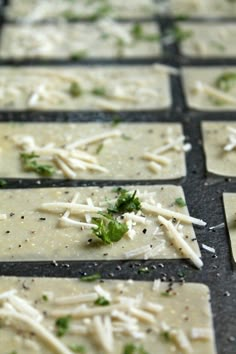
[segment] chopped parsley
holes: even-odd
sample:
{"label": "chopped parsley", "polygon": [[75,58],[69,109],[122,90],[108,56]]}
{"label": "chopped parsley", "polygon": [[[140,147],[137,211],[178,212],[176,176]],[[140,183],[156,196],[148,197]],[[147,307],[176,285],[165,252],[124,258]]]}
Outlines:
{"label": "chopped parsley", "polygon": [[236,84],[236,72],[225,72],[217,77],[214,84],[216,88],[226,92],[230,91]]}
{"label": "chopped parsley", "polygon": [[6,186],[7,185],[7,181],[3,179],[0,179],[0,188]]}
{"label": "chopped parsley", "polygon": [[75,61],[79,61],[82,60],[87,57],[88,53],[84,50],[79,50],[81,51],[77,51],[70,54],[70,59]]}
{"label": "chopped parsley", "polygon": [[170,339],[170,333],[167,331],[162,331],[160,334],[162,338],[166,341],[170,341],[171,337]]}
{"label": "chopped parsley", "polygon": [[46,302],[48,301],[48,296],[45,294],[42,295],[42,300]]}
{"label": "chopped parsley", "polygon": [[184,30],[179,27],[180,26],[175,25],[173,28],[173,29],[168,30],[166,33],[167,36],[171,36],[177,43],[179,43],[189,38],[193,35],[193,32],[190,30]]}
{"label": "chopped parsley", "polygon": [[106,96],[106,88],[102,87],[97,87],[93,88],[91,92],[93,95],[100,96]]}
{"label": "chopped parsley", "polygon": [[136,195],[137,191],[134,191],[132,194],[131,192],[124,189],[118,189],[117,191],[119,195],[117,200],[114,206],[108,208],[108,212],[111,213],[123,213],[128,212],[139,211],[141,208],[141,203],[139,199]]}
{"label": "chopped parsley", "polygon": [[89,20],[94,21],[98,20],[109,15],[112,11],[112,7],[108,4],[102,4],[90,17],[89,15]]}
{"label": "chopped parsley", "polygon": [[138,269],[138,273],[141,274],[149,273],[150,271],[148,267],[143,267]]}
{"label": "chopped parsley", "polygon": [[40,175],[49,177],[53,175],[55,172],[55,167],[51,165],[45,164],[46,165],[40,164],[35,160],[41,156],[37,155],[33,152],[31,153],[21,153],[20,156],[23,167],[25,171],[30,171],[35,172]]}
{"label": "chopped parsley", "polygon": [[182,207],[186,206],[186,202],[184,201],[182,197],[177,198],[175,200],[175,204],[180,207]]}
{"label": "chopped parsley", "polygon": [[135,23],[137,24],[134,24],[131,30],[131,33],[134,39],[134,40],[138,41],[142,40],[147,41],[155,41],[160,40],[160,36],[157,34],[146,34],[144,31],[143,26],[139,23]]}
{"label": "chopped parsley", "polygon": [[92,223],[96,224],[97,228],[94,227],[92,230],[94,235],[96,236],[106,244],[110,244],[114,242],[118,242],[124,235],[128,230],[128,228],[126,224],[121,223],[115,219],[109,214],[102,214],[103,218],[92,218]]}
{"label": "chopped parsley", "polygon": [[96,305],[102,306],[106,306],[110,305],[110,303],[105,297],[101,296],[102,297],[98,297],[97,301],[96,299],[94,303]]}
{"label": "chopped parsley", "polygon": [[95,273],[91,275],[87,275],[80,277],[81,282],[82,281],[89,282],[91,282],[101,279],[101,274],[99,273]]}
{"label": "chopped parsley", "polygon": [[124,348],[123,354],[149,354],[143,347],[143,346],[139,345],[141,346],[136,346],[135,344],[129,343],[131,344],[127,344]]}
{"label": "chopped parsley", "polygon": [[69,348],[72,352],[77,353],[85,354],[86,352],[86,350],[84,346],[76,344],[71,344],[69,347]]}
{"label": "chopped parsley", "polygon": [[56,333],[58,337],[60,337],[64,336],[69,329],[70,321],[71,321],[71,317],[69,316],[64,316],[66,317],[61,317],[57,319],[55,323],[56,329]]}
{"label": "chopped parsley", "polygon": [[74,97],[72,98],[78,97],[82,95],[82,89],[80,85],[75,81],[74,81],[70,84],[69,91],[70,96]]}
{"label": "chopped parsley", "polygon": [[96,154],[99,154],[103,148],[104,146],[104,144],[102,143],[100,144],[99,144],[96,150]]}
{"label": "chopped parsley", "polygon": [[121,123],[122,122],[122,118],[118,115],[114,115],[112,118],[112,124],[111,122],[112,127],[114,127]]}

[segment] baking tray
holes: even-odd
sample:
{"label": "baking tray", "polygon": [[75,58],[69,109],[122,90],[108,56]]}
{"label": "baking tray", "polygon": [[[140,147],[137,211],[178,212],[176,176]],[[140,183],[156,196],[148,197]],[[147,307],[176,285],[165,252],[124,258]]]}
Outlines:
{"label": "baking tray", "polygon": [[[231,253],[229,238],[226,225],[224,228],[211,231],[207,227],[203,229],[194,228],[200,246],[203,243],[209,244],[216,249],[216,256],[202,249],[202,254],[204,265],[203,270],[197,270],[186,260],[160,260],[98,261],[72,261],[68,262],[57,260],[50,262],[0,262],[0,275],[34,276],[78,277],[99,271],[104,279],[118,279],[153,280],[160,277],[163,281],[196,282],[204,283],[209,286],[211,292],[215,334],[218,354],[236,354],[236,318],[235,314],[236,302],[236,272]],[[236,178],[230,178],[208,174],[206,171],[200,126],[201,122],[205,120],[221,121],[226,120],[235,121],[236,112],[198,112],[187,108],[183,92],[181,77],[171,77],[171,88],[173,103],[170,109],[162,111],[134,112],[118,112],[124,122],[178,122],[182,124],[185,134],[189,139],[193,147],[186,157],[188,176],[177,181],[115,181],[75,181],[36,179],[7,179],[7,188],[34,188],[56,186],[60,187],[118,185],[133,185],[174,184],[181,185],[184,189],[189,210],[192,215],[203,218],[211,226],[225,222],[222,197],[222,192],[236,192]],[[58,122],[82,122],[93,121],[108,122],[112,120],[113,113],[91,112],[2,112],[0,114],[0,122],[17,121]],[[163,47],[164,54],[160,58],[156,58],[155,62],[165,63],[179,68],[188,65],[215,65],[236,64],[236,58],[229,60],[192,60],[181,57],[178,46],[174,44]],[[75,65],[99,64],[103,65],[122,64],[146,64],[154,62],[153,58],[145,60],[86,60]],[[73,64],[69,61],[31,61],[17,62],[0,62],[0,65],[7,64],[15,65],[19,64],[26,65],[43,64],[41,65]],[[174,25],[173,18],[156,18],[162,32]],[[139,269],[144,266],[149,268],[149,273],[140,274]]]}

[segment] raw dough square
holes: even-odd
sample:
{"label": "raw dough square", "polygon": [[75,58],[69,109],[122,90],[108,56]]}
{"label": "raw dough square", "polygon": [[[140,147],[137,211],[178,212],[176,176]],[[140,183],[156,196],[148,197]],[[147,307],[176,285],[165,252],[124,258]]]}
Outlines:
{"label": "raw dough square", "polygon": [[[73,59],[77,60],[91,58],[132,58],[141,57],[147,58],[159,56],[161,51],[159,31],[155,22],[151,23],[140,22],[132,24],[120,23],[110,20],[104,20],[100,22],[91,24],[85,23],[74,23],[22,25],[12,24],[4,25],[1,35],[0,58],[5,59],[33,59],[37,58],[42,59]],[[134,36],[137,30],[137,37]]]}
{"label": "raw dough square", "polygon": [[226,218],[231,245],[232,254],[233,256],[234,262],[236,262],[236,193],[224,193],[223,196],[224,206]]}
{"label": "raw dough square", "polygon": [[236,24],[226,23],[223,24],[219,22],[217,23],[195,23],[185,22],[183,23],[179,23],[179,27],[184,31],[188,31],[192,34],[180,43],[181,51],[182,54],[188,57],[197,58],[231,58],[236,57],[236,48],[235,44],[236,30]]}
{"label": "raw dough square", "polygon": [[[81,282],[76,279],[57,278],[32,278],[0,277],[0,295],[7,291],[17,290],[16,294],[9,293],[9,298],[1,300],[0,317],[4,317],[3,308],[15,301],[19,300],[31,307],[42,320],[37,323],[35,314],[34,324],[44,328],[66,348],[72,345],[82,346],[87,354],[123,354],[127,344],[131,344],[135,347],[141,348],[150,354],[155,354],[159,352],[163,354],[175,353],[216,354],[209,290],[206,285],[194,283],[188,283],[181,285],[174,283],[170,289],[167,283],[136,281],[120,281],[106,280],[101,283],[97,281],[90,283]],[[15,351],[20,354],[34,354],[38,353],[51,354],[49,343],[39,337],[35,329],[27,324],[22,325],[21,319],[15,322],[9,314],[10,310],[5,310],[5,318],[9,322],[1,318],[1,346],[5,351],[0,350],[1,354]],[[68,325],[64,335],[57,337],[55,333],[59,330],[55,322],[61,317]],[[101,299],[101,293],[110,298],[108,306],[100,306],[95,304],[96,299]],[[112,335],[108,327],[103,327],[104,318],[113,329]],[[81,315],[76,318],[76,309],[81,309],[83,308]],[[70,300],[71,305],[63,305],[58,303]],[[105,337],[97,335],[100,328]],[[89,313],[85,321],[83,311]],[[61,314],[70,314],[69,319]],[[88,301],[80,302],[83,297]],[[183,344],[188,351],[182,349]],[[125,327],[129,328],[124,334]],[[26,314],[27,319],[32,317]],[[144,321],[141,315],[146,316]],[[73,352],[66,350],[68,354]],[[101,326],[96,326],[97,322]],[[169,293],[169,296],[163,296]]]}
{"label": "raw dough square", "polygon": [[[0,156],[0,177],[25,178],[36,178],[43,177],[33,172],[25,171],[21,162],[20,153],[28,151],[32,151],[42,158],[42,163],[52,165],[55,169],[55,173],[52,178],[62,179],[68,178],[94,180],[95,179],[129,180],[172,179],[177,179],[186,175],[185,153],[183,150],[183,144],[181,142],[179,151],[173,148],[168,150],[159,155],[168,163],[161,164],[158,171],[154,171],[150,169],[150,161],[143,159],[145,153],[153,152],[158,148],[165,146],[171,141],[175,142],[184,138],[182,128],[179,123],[122,123],[115,125],[107,123],[18,123],[0,123],[0,143],[1,147]],[[78,150],[89,154],[91,159],[95,159],[95,166],[99,165],[102,169],[96,167],[74,168],[71,176],[58,166],[54,152],[60,151],[63,146],[68,146],[72,143],[82,141],[86,145],[81,145],[74,149],[70,150],[66,148],[61,153],[77,154]],[[93,144],[86,144],[84,139],[88,139],[101,136],[108,133],[108,139],[94,140]],[[30,145],[33,138],[36,145],[29,150],[30,146],[26,144],[25,149],[17,144],[23,138]],[[45,150],[39,150],[49,144],[54,144],[55,150],[48,148],[48,154],[45,155]],[[110,137],[109,139],[109,134],[118,134],[118,136]]]}
{"label": "raw dough square", "polygon": [[[204,148],[205,153],[206,157],[206,161],[207,171],[215,174],[225,176],[232,177],[236,177],[236,122],[225,121],[223,122],[202,122],[202,129]],[[224,150],[225,147],[230,146],[230,136],[235,137],[235,146],[231,151]],[[232,128],[235,133],[231,133],[230,130]]]}
{"label": "raw dough square", "polygon": [[229,83],[229,89],[225,90],[219,88],[216,83],[222,76],[229,73],[236,77],[236,67],[230,67],[190,67],[183,69],[183,73],[184,89],[187,102],[188,106],[193,109],[204,111],[232,111],[236,110],[236,80],[232,79]]}
{"label": "raw dough square", "polygon": [[94,20],[109,16],[110,17],[126,19],[133,18],[148,18],[153,17],[161,6],[157,4],[154,0],[135,0],[135,2],[131,1],[121,0],[93,1],[81,0],[77,1],[59,0],[56,1],[56,7],[54,1],[42,0],[21,0],[20,2],[17,0],[11,0],[6,12],[9,19],[16,19],[20,21],[34,22],[49,19],[77,20],[84,19]]}
{"label": "raw dough square", "polygon": [[180,16],[182,15],[190,17],[214,18],[215,17],[236,17],[236,5],[234,1],[222,0],[170,0],[170,10],[173,16]]}
{"label": "raw dough square", "polygon": [[162,109],[170,107],[171,103],[171,97],[168,74],[165,71],[161,70],[159,65],[141,65],[139,66],[94,66],[72,67],[61,66],[59,67],[7,67],[2,66],[0,69],[0,85],[2,88],[0,99],[0,109],[5,110],[14,110],[67,111],[80,110],[99,111],[104,110],[108,111],[131,110],[136,111]]}
{"label": "raw dough square", "polygon": [[[152,258],[159,259],[186,258],[172,243],[166,233],[165,229],[160,227],[157,214],[141,209],[146,218],[144,224],[141,220],[130,224],[132,236],[125,235],[117,242],[110,244],[103,243],[98,237],[94,235],[90,227],[65,223],[59,219],[67,209],[63,206],[58,208],[42,205],[46,203],[71,202],[76,193],[79,192],[77,204],[87,204],[90,197],[95,207],[102,208],[105,213],[108,207],[116,202],[117,194],[112,187],[78,187],[76,188],[52,188],[0,190],[1,209],[0,213],[6,214],[7,218],[0,221],[0,261],[68,260],[92,260],[99,259],[106,260],[117,259]],[[125,188],[132,192],[137,191],[141,201],[153,205],[160,203],[163,207],[182,214],[188,215],[188,210],[186,206],[181,207],[174,202],[178,198],[186,199],[181,187],[168,185],[162,186],[155,186],[134,186]],[[184,239],[197,255],[201,256],[192,224],[183,223],[183,229],[179,232],[183,232]],[[84,213],[77,215],[72,210],[70,218],[75,221],[85,222],[94,216],[99,217],[96,212],[88,212],[88,217]],[[133,251],[145,246],[145,250],[141,249],[137,254],[132,255]]]}

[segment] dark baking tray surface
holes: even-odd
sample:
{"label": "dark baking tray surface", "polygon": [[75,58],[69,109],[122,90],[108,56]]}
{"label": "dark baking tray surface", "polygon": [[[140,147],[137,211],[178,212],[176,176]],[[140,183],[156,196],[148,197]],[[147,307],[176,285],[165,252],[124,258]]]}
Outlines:
{"label": "dark baking tray surface", "polygon": [[[207,227],[203,229],[195,228],[199,244],[205,243],[210,245],[216,249],[216,257],[202,249],[204,266],[203,270],[197,270],[186,260],[158,260],[100,261],[78,261],[62,262],[58,259],[51,262],[0,262],[0,275],[36,276],[79,277],[84,274],[91,274],[99,271],[104,278],[118,279],[153,280],[157,278],[168,281],[177,281],[200,282],[208,285],[211,292],[215,331],[218,354],[236,354],[236,318],[235,314],[236,302],[236,276],[235,265],[232,258],[227,227],[212,231]],[[187,155],[187,176],[181,180],[175,181],[76,181],[38,179],[7,179],[7,188],[34,188],[56,186],[61,187],[82,186],[87,185],[92,186],[138,184],[148,185],[169,183],[181,185],[184,189],[188,206],[191,214],[202,218],[208,222],[208,227],[225,222],[222,197],[222,192],[236,192],[236,178],[221,177],[207,174],[205,164],[200,126],[201,121],[207,120],[220,121],[226,120],[235,121],[236,113],[232,112],[197,112],[187,108],[183,92],[181,77],[171,77],[171,87],[173,102],[172,106],[169,110],[144,112],[118,112],[124,122],[179,122],[183,125],[184,133],[189,139],[193,147]],[[83,112],[0,112],[0,122],[12,121],[63,122],[111,121],[113,113]],[[236,64],[236,58],[232,60],[192,60],[181,57],[178,46],[174,44],[169,46],[163,46],[164,54],[155,61],[165,63],[177,67],[188,65],[217,65]],[[174,25],[173,19],[157,17],[156,20],[159,24],[162,32]],[[96,64],[121,64],[119,60],[89,60],[73,65]],[[32,60],[19,63],[25,65],[46,64],[55,65],[60,63],[56,60],[45,62]],[[146,64],[154,62],[153,57],[149,60],[121,60],[125,64]],[[150,273],[140,274],[139,269],[144,266],[148,267]],[[17,65],[13,62],[1,62],[0,65],[5,64]],[[63,64],[71,66],[72,62],[67,61]]]}

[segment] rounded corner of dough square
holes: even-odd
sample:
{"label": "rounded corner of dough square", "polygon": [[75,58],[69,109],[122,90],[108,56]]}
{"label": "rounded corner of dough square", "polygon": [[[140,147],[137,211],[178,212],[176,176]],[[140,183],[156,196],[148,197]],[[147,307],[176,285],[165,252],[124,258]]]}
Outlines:
{"label": "rounded corner of dough square", "polygon": [[[236,123],[232,121],[216,121],[212,122],[206,121],[202,123],[203,144],[206,160],[207,171],[214,174],[223,176],[228,177],[236,177]],[[235,135],[235,147],[230,142],[230,137],[232,133],[233,138]],[[230,149],[229,151],[225,150],[228,146]]]}

